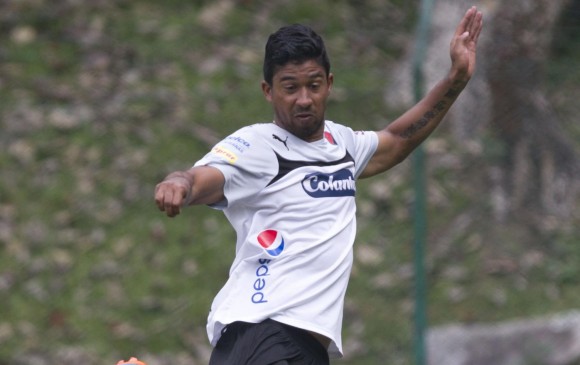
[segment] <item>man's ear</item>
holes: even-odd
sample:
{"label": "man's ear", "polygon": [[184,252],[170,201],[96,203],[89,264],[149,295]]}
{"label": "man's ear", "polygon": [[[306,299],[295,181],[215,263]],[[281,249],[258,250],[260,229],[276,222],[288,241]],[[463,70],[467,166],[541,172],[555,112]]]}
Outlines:
{"label": "man's ear", "polygon": [[334,75],[331,73],[330,72],[327,79],[328,87],[329,92],[332,88],[334,80]]}
{"label": "man's ear", "polygon": [[264,79],[261,84],[262,90],[265,97],[268,102],[271,102],[272,100],[272,88]]}

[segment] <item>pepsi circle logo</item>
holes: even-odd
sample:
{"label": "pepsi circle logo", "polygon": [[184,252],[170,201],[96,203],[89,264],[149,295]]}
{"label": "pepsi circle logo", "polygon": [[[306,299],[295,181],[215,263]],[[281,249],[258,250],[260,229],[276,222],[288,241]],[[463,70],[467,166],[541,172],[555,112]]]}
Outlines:
{"label": "pepsi circle logo", "polygon": [[285,243],[282,235],[278,231],[269,229],[263,231],[258,234],[257,238],[260,245],[269,255],[274,257],[278,256],[283,252]]}

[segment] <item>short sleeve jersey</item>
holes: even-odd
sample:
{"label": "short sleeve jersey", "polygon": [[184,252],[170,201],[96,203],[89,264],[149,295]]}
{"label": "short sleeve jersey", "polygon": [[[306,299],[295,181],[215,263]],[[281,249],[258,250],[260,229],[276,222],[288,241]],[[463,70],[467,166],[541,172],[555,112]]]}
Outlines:
{"label": "short sleeve jersey", "polygon": [[236,321],[259,322],[268,318],[296,327],[319,333],[331,339],[328,354],[332,357],[342,357],[341,333],[344,298],[352,266],[353,245],[356,231],[355,181],[377,149],[378,138],[375,132],[355,132],[351,128],[326,120],[323,140],[312,142],[303,141],[273,123],[256,124],[242,128],[224,139],[196,164],[217,167],[225,177],[225,201],[214,206],[222,210],[236,232],[236,255],[229,272],[229,279],[214,299],[208,319],[207,329],[210,342],[215,346],[225,325]]}

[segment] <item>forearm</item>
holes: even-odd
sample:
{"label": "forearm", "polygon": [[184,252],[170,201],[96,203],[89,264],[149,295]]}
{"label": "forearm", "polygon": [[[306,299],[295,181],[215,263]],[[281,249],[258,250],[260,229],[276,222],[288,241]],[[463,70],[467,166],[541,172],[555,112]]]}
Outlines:
{"label": "forearm", "polygon": [[155,200],[160,210],[165,211],[168,216],[174,216],[180,213],[182,207],[197,204],[211,204],[216,203],[224,199],[223,189],[225,181],[223,174],[216,168],[205,166],[200,166],[184,171],[177,171],[170,174],[160,183],[156,186],[155,195]]}
{"label": "forearm", "polygon": [[178,183],[182,182],[188,187],[186,196],[184,197],[183,206],[202,204],[211,204],[223,199],[223,193],[224,179],[222,173],[216,168],[205,166],[198,166],[185,171],[177,171],[170,174],[163,181],[175,181]]}
{"label": "forearm", "polygon": [[414,106],[386,127],[386,131],[391,134],[404,140],[406,146],[405,150],[409,153],[428,137],[440,123],[460,93],[466,85],[467,81],[447,77],[440,81],[429,91],[425,97]]}
{"label": "forearm", "polygon": [[476,46],[482,27],[482,15],[475,7],[471,7],[467,12],[459,24],[452,39],[450,47],[451,68],[446,78],[442,80],[433,87],[421,101],[392,123],[384,130],[385,134],[395,139],[398,146],[399,158],[406,156],[430,135],[439,124],[448,111],[475,71],[476,57]]}
{"label": "forearm", "polygon": [[401,162],[422,142],[429,136],[440,123],[451,106],[465,86],[468,81],[459,81],[447,77],[436,84],[422,100],[382,130],[377,133],[379,140],[377,150],[360,176],[364,178],[376,175],[387,170]]}

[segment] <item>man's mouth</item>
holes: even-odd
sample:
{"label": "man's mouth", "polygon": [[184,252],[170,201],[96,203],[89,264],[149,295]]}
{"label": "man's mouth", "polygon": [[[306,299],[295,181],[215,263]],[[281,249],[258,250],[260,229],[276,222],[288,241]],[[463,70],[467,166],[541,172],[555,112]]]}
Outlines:
{"label": "man's mouth", "polygon": [[296,115],[295,113],[295,118],[300,120],[304,120],[312,118],[314,115],[311,113],[297,113]]}

